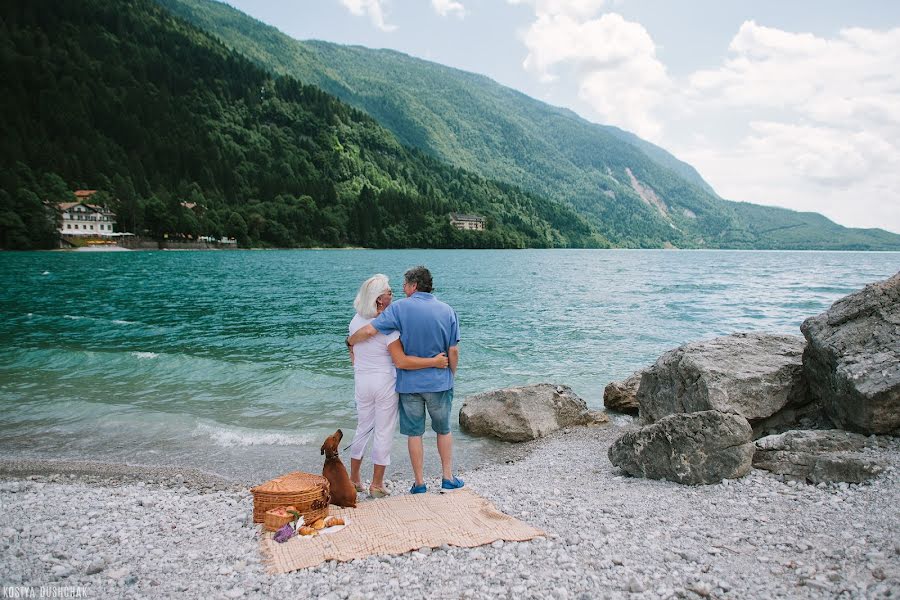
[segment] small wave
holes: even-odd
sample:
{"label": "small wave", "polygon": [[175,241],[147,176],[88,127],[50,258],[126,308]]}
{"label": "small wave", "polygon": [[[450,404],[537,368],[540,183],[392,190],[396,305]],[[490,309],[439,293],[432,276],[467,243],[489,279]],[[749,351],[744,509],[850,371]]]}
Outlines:
{"label": "small wave", "polygon": [[50,274],[50,271],[45,271],[41,273],[43,274],[41,275],[45,275],[45,276]]}
{"label": "small wave", "polygon": [[159,355],[158,353],[150,352],[145,352],[137,351],[135,352],[131,352],[131,355],[137,358],[145,359],[156,359]]}
{"label": "small wave", "polygon": [[194,435],[205,435],[210,437],[216,445],[224,447],[241,447],[261,445],[281,446],[306,445],[313,442],[312,436],[282,432],[270,432],[241,428],[233,428],[200,424],[194,431]]}
{"label": "small wave", "polygon": [[63,318],[71,320],[81,320],[87,318],[83,316],[70,315],[66,314],[62,316],[64,317]]}
{"label": "small wave", "polygon": [[612,412],[607,413],[610,419],[610,423],[615,427],[622,427],[630,425],[636,421],[638,418],[630,415]]}
{"label": "small wave", "polygon": [[132,325],[136,324],[135,322],[124,320],[117,319],[112,321],[113,324],[122,325]]}

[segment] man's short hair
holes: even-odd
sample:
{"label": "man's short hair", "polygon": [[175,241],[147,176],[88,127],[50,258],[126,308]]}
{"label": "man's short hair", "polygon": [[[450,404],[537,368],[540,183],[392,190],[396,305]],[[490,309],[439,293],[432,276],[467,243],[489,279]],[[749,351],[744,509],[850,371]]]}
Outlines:
{"label": "man's short hair", "polygon": [[404,279],[407,283],[416,284],[418,292],[432,293],[433,288],[432,275],[426,267],[422,266],[417,266],[408,270],[404,275]]}

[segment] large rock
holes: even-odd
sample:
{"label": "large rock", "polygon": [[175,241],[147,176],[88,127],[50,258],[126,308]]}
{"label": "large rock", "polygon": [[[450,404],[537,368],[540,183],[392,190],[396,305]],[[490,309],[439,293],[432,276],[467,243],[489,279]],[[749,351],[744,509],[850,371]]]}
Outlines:
{"label": "large rock", "polygon": [[637,398],[637,394],[643,371],[638,371],[622,381],[617,381],[611,382],[604,388],[604,406],[609,410],[634,415],[639,415],[639,406]]}
{"label": "large rock", "polygon": [[877,462],[860,454],[867,444],[867,438],[859,434],[838,430],[815,430],[811,431],[795,430],[758,439],[755,443],[756,449],[753,459],[753,466],[795,479],[815,483],[830,483],[837,482],[860,483],[875,477],[884,468]]}
{"label": "large rock", "polygon": [[686,414],[677,414],[665,417],[655,423],[624,434],[612,444],[608,452],[610,462],[630,475],[654,479],[664,479],[691,485],[716,483],[727,478],[739,478],[749,472],[754,452],[750,425],[743,416],[715,411],[702,411]]}
{"label": "large rock", "polygon": [[758,333],[740,333],[683,345],[662,355],[652,367],[644,371],[637,394],[640,413],[645,422],[651,423],[667,415],[712,410],[738,413],[761,430],[766,421],[786,409],[795,409],[808,403],[810,399],[803,374],[802,355],[805,341],[799,336]]}
{"label": "large rock", "polygon": [[808,343],[802,359],[812,393],[821,399],[825,412],[838,427],[868,434],[892,432],[900,428],[900,272],[889,279],[868,285],[861,291],[838,300],[829,310],[804,322],[800,328]]}
{"label": "large rock", "polygon": [[520,442],[542,437],[563,427],[606,423],[608,419],[605,414],[589,410],[584,400],[578,396],[569,387],[543,383],[533,385],[495,390],[467,397],[460,410],[459,421],[463,430],[475,435],[491,436],[505,441]]}

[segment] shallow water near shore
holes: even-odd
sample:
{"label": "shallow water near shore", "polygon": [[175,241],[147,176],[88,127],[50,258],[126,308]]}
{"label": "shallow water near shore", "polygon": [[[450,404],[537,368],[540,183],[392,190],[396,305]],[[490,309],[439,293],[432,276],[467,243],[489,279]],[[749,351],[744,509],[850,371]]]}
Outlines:
{"label": "shallow water near shore", "polygon": [[[346,250],[338,251],[54,253],[1,253],[0,267],[0,455],[182,465],[253,480],[296,468],[319,470],[319,446],[326,435],[340,426],[349,440],[355,424],[352,372],[343,343],[357,286],[375,271],[390,275],[397,296],[405,268],[425,263],[434,273],[436,294],[456,308],[461,320],[461,361],[454,405],[457,412],[466,395],[501,387],[546,381],[572,386],[592,407],[601,408],[604,385],[654,361],[663,352],[684,342],[740,331],[760,330],[798,334],[801,321],[824,310],[837,299],[900,270],[899,253],[702,251],[386,251]],[[457,464],[465,470],[502,455],[505,445],[457,433]],[[404,440],[397,436],[390,473],[408,471]],[[432,434],[428,433],[427,469],[437,468]]]}

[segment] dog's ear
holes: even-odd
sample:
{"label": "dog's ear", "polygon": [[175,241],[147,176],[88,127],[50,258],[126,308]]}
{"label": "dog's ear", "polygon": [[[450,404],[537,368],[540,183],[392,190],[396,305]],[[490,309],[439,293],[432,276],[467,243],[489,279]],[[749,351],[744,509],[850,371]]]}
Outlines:
{"label": "dog's ear", "polygon": [[[325,445],[327,445],[323,443],[322,447],[321,445],[320,454],[323,455],[324,455],[325,451]],[[326,442],[327,444],[327,441]]]}

